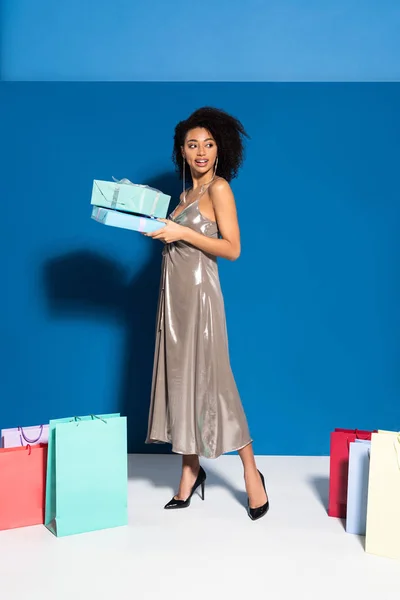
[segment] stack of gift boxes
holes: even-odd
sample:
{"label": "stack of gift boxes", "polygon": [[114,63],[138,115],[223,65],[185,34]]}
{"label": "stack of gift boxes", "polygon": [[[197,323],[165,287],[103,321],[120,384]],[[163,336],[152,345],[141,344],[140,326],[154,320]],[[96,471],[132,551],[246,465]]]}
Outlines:
{"label": "stack of gift boxes", "polygon": [[128,525],[128,504],[127,437],[126,418],[116,414],[92,415],[51,420],[48,425],[2,430],[1,435],[2,447],[0,451],[0,530],[39,525],[44,525],[57,537]]}
{"label": "stack of gift boxes", "polygon": [[365,549],[367,553],[400,560],[400,433],[380,430],[376,431],[368,431],[341,429],[336,429],[331,433],[330,446],[330,471],[328,516],[344,519],[347,533],[365,536]]}
{"label": "stack of gift boxes", "polygon": [[91,217],[100,223],[111,226],[129,229],[144,233],[154,232],[166,225],[157,219],[166,218],[170,200],[169,196],[154,188],[144,185],[134,184],[127,179],[111,181],[93,180],[91,203],[93,205]]}

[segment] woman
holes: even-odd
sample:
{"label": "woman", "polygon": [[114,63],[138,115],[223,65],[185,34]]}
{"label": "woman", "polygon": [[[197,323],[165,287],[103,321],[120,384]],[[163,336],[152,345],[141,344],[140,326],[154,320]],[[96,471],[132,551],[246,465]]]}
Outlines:
{"label": "woman", "polygon": [[[240,121],[220,110],[207,107],[196,110],[187,120],[178,123],[175,130],[173,160],[183,180],[183,191],[178,205],[162,229],[147,235],[165,243],[157,320],[157,333],[147,443],[171,443],[173,452],[182,454],[182,474],[178,494],[164,507],[170,509],[187,507],[195,490],[201,486],[203,500],[206,474],[199,462],[199,457],[216,458],[222,454],[237,450],[243,463],[245,484],[248,496],[248,514],[253,521],[265,515],[269,507],[263,475],[257,470],[246,418],[230,366],[223,299],[218,274],[217,257],[236,261],[240,254],[240,236],[234,197],[228,182],[236,176],[243,159],[243,137],[247,135]],[[189,169],[193,186],[186,191],[186,173]]]}

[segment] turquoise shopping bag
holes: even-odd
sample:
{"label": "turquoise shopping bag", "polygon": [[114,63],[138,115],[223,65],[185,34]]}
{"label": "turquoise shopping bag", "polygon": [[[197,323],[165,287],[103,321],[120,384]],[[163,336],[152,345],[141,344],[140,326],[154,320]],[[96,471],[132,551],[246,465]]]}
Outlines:
{"label": "turquoise shopping bag", "polygon": [[48,459],[47,468],[45,526],[59,537],[125,525],[128,523],[127,495],[127,428],[126,417],[122,417],[118,414],[98,415],[51,420],[49,424]]}

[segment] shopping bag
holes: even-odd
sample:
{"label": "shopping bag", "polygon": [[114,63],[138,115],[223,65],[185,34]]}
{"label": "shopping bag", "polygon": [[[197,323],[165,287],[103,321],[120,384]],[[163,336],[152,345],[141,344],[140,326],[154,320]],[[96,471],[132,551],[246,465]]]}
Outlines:
{"label": "shopping bag", "polygon": [[51,420],[49,428],[48,463],[47,472],[45,526],[58,537],[126,525],[128,521],[127,508],[127,436],[126,417],[121,417],[118,413]]}
{"label": "shopping bag", "polygon": [[347,493],[348,485],[348,471],[349,449],[350,443],[358,439],[371,440],[371,431],[352,430],[336,428],[331,434],[330,441],[330,467],[329,492],[328,515],[332,517],[341,518],[346,518]]}
{"label": "shopping bag", "polygon": [[400,559],[400,433],[394,432],[379,432],[372,435],[371,445],[366,532],[366,552],[368,553],[396,559]]}
{"label": "shopping bag", "polygon": [[369,475],[370,453],[371,441],[356,440],[350,444],[349,459],[347,501],[346,528],[346,532],[352,534],[356,534],[365,536],[366,530],[366,521]]}
{"label": "shopping bag", "polygon": [[48,444],[48,424],[28,427],[20,427],[8,429],[3,429],[1,433],[2,448],[6,448],[38,444]]}
{"label": "shopping bag", "polygon": [[47,444],[0,449],[0,530],[36,525],[44,523],[45,491],[47,459]]}

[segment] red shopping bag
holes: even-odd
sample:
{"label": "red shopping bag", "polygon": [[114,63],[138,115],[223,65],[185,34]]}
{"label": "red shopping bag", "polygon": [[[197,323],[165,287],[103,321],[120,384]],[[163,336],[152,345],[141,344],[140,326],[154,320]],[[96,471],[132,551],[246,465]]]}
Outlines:
{"label": "red shopping bag", "polygon": [[349,460],[349,451],[350,443],[355,441],[355,439],[371,440],[372,431],[353,430],[336,428],[331,434],[330,441],[330,465],[329,494],[328,515],[332,517],[341,518],[346,518],[347,506],[348,472]]}
{"label": "red shopping bag", "polygon": [[45,492],[46,484],[47,454],[47,443],[30,446],[0,449],[0,530],[9,529],[40,524],[44,523]]}

